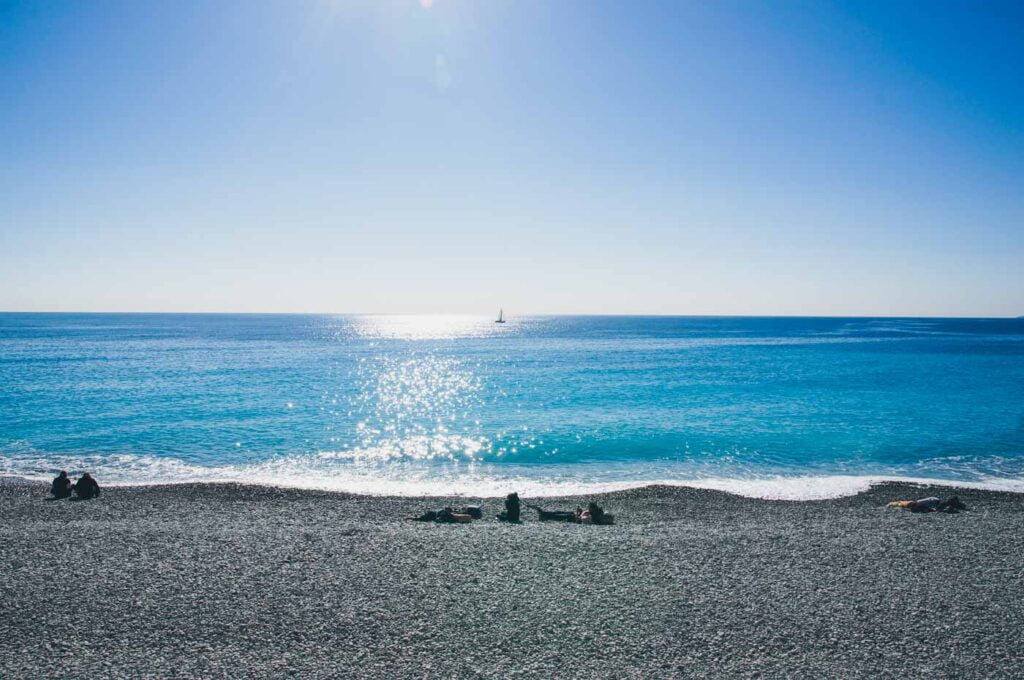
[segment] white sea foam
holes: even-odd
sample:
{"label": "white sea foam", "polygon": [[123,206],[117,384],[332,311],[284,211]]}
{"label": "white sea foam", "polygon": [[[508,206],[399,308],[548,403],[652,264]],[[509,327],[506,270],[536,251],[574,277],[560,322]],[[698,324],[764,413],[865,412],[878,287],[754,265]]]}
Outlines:
{"label": "white sea foam", "polygon": [[514,491],[529,497],[583,495],[655,485],[666,485],[718,490],[747,497],[799,501],[827,499],[857,494],[880,482],[893,481],[994,490],[1024,493],[1024,478],[978,477],[968,480],[892,475],[789,474],[737,476],[704,476],[680,469],[676,475],[667,469],[647,469],[634,465],[516,466],[455,462],[433,465],[387,465],[353,462],[350,457],[326,453],[275,458],[264,462],[240,465],[199,465],[172,458],[133,455],[79,456],[32,455],[0,456],[0,475],[48,481],[58,469],[66,469],[74,475],[89,470],[107,486],[231,482],[376,495],[413,496],[456,496],[495,497]]}
{"label": "white sea foam", "polygon": [[766,499],[802,501],[827,499],[853,495],[868,490],[871,486],[886,482],[901,482],[914,484],[947,486],[1024,493],[1024,480],[992,478],[966,481],[929,478],[877,475],[829,475],[809,476],[776,476],[748,479],[728,478],[696,480],[666,481],[660,483],[719,490],[743,496]]}

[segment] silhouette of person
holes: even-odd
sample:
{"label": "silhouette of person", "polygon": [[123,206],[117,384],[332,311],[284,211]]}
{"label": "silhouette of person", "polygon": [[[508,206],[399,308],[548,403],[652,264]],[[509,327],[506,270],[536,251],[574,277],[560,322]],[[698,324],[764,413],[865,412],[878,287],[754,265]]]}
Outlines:
{"label": "silhouette of person", "polygon": [[585,524],[608,525],[614,524],[614,516],[610,513],[605,512],[596,502],[590,502],[586,510],[580,512],[578,522]]}
{"label": "silhouette of person", "polygon": [[84,473],[73,487],[78,498],[84,500],[98,497],[100,494],[100,487],[93,477],[88,473]]}
{"label": "silhouette of person", "polygon": [[521,505],[519,497],[517,493],[513,492],[506,497],[505,504],[505,511],[496,517],[501,521],[516,523],[520,522]]}
{"label": "silhouette of person", "polygon": [[70,498],[72,491],[72,484],[68,476],[67,471],[61,471],[57,477],[52,481],[51,488],[51,493],[55,498],[59,499]]}

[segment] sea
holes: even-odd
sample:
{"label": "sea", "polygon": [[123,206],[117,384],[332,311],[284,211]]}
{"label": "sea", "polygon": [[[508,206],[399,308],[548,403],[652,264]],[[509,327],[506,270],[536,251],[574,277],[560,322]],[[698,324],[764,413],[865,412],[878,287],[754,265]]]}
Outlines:
{"label": "sea", "polygon": [[655,484],[695,486],[766,498],[819,499],[855,493],[882,479],[931,481],[1024,493],[1024,319],[681,317],[659,316],[515,316],[500,324],[481,316],[0,313],[0,475],[47,480],[60,470],[92,473],[103,486],[230,481],[375,494],[496,496],[512,491],[531,496],[589,493]]}

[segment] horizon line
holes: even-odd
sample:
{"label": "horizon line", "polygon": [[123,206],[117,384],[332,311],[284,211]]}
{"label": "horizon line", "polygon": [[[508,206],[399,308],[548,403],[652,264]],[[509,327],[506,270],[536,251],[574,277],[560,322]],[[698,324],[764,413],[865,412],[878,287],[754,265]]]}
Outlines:
{"label": "horizon line", "polygon": [[[853,319],[875,318],[882,319],[953,319],[1000,320],[1024,319],[1024,315],[1016,316],[971,316],[931,314],[927,315],[901,314],[763,314],[657,313],[524,313],[513,315],[507,318],[565,317],[680,318],[776,318],[796,319],[800,318]],[[101,311],[62,310],[0,310],[0,315],[29,314],[55,314],[70,315],[77,314],[100,315],[146,315],[267,316],[438,316],[491,317],[480,313],[458,312],[320,312],[240,311]]]}

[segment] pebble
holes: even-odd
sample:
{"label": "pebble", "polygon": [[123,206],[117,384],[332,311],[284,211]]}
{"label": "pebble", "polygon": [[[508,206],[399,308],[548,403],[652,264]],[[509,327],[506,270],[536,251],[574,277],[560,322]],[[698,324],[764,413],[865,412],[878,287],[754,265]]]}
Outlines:
{"label": "pebble", "polygon": [[[472,503],[480,499],[381,498],[236,485],[108,488],[96,502],[47,502],[45,486],[0,479],[0,677],[126,677],[593,678],[749,677],[836,678],[893,677],[1019,677],[1024,651],[1024,496],[961,489],[957,494],[976,511],[954,515],[920,515],[882,508],[890,499],[952,494],[949,489],[886,484],[849,498],[804,503],[754,500],[706,490],[654,487],[604,494],[599,500],[620,522],[612,528],[537,522],[529,511],[522,526],[504,526],[489,518],[458,528],[403,521],[431,507]],[[589,498],[543,499],[544,506],[574,508]],[[500,507],[499,499],[483,499],[488,508]]]}

